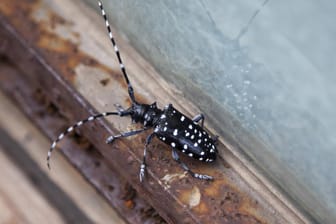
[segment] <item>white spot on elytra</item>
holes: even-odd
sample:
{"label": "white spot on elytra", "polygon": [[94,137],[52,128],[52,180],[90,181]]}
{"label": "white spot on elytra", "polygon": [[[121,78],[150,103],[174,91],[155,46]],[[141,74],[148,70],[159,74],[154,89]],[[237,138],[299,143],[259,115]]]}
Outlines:
{"label": "white spot on elytra", "polygon": [[164,137],[161,139],[164,141],[167,139]]}
{"label": "white spot on elytra", "polygon": [[198,141],[199,145],[200,144],[202,140],[200,138]]}
{"label": "white spot on elytra", "polygon": [[191,139],[194,139],[194,135],[191,135]]}
{"label": "white spot on elytra", "polygon": [[176,146],[175,142],[172,142],[171,145],[172,147],[176,147]]}
{"label": "white spot on elytra", "polygon": [[164,127],[163,131],[167,131],[167,127]]}
{"label": "white spot on elytra", "polygon": [[191,124],[188,126],[190,130],[191,129],[193,128]]}
{"label": "white spot on elytra", "polygon": [[184,115],[183,117],[182,115],[180,120],[183,122],[185,119]]}
{"label": "white spot on elytra", "polygon": [[199,154],[204,155],[206,153],[203,151]]}
{"label": "white spot on elytra", "polygon": [[198,143],[194,143],[194,146],[197,147],[198,145]]}
{"label": "white spot on elytra", "polygon": [[212,149],[210,149],[210,152],[213,153],[215,151]]}
{"label": "white spot on elytra", "polygon": [[177,136],[178,132],[178,130],[176,128],[173,133],[174,136]]}
{"label": "white spot on elytra", "polygon": [[191,157],[194,155],[191,153],[189,153],[188,156]]}
{"label": "white spot on elytra", "polygon": [[165,114],[162,114],[160,118],[162,119],[166,118]]}
{"label": "white spot on elytra", "polygon": [[183,147],[184,149],[188,149],[188,147],[185,143]]}
{"label": "white spot on elytra", "polygon": [[203,159],[203,157],[200,157],[199,160],[202,161]]}
{"label": "white spot on elytra", "polygon": [[69,127],[67,130],[67,132],[71,132],[73,129],[73,127]]}
{"label": "white spot on elytra", "polygon": [[200,137],[202,137],[202,133],[200,131],[199,136]]}
{"label": "white spot on elytra", "polygon": [[190,134],[188,131],[185,135],[185,136],[189,136]]}
{"label": "white spot on elytra", "polygon": [[94,120],[94,116],[90,116],[88,119],[88,121],[90,121]]}

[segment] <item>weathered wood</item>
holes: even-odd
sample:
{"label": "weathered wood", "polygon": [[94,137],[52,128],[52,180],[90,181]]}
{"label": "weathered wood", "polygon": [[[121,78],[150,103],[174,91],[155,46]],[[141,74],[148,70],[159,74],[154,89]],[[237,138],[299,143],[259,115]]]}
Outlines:
{"label": "weathered wood", "polygon": [[[19,223],[42,223],[46,220],[51,223],[74,222],[82,222],[105,223],[109,222],[118,223],[124,223],[117,214],[83,178],[72,166],[66,162],[64,158],[58,156],[55,165],[59,167],[58,172],[50,173],[45,166],[45,150],[49,145],[49,140],[45,138],[17,108],[0,92],[0,99],[2,107],[0,111],[0,144],[1,148],[0,153],[0,171],[2,179],[0,186],[0,198],[3,198],[3,205],[8,207],[11,215],[6,217],[7,221],[11,217]],[[7,214],[1,212],[0,215],[3,219]],[[56,197],[61,201],[55,202]],[[59,202],[59,206],[54,205]],[[22,217],[25,221],[20,220]],[[78,206],[78,210],[74,208]]]}
{"label": "weathered wood", "polygon": [[[95,111],[104,111],[115,110],[113,104],[118,103],[127,106],[129,102],[124,82],[121,76],[101,18],[78,1],[31,1],[27,2],[7,0],[0,7],[1,19],[0,28],[1,52],[9,59],[9,63],[14,63],[24,72],[10,77],[1,77],[1,88],[15,100],[36,123],[51,137],[56,137],[57,132],[79,119],[86,118]],[[146,181],[141,185],[138,178],[145,135],[133,137],[128,140],[117,141],[111,146],[105,144],[104,140],[107,136],[127,129],[130,120],[118,118],[112,118],[107,121],[100,121],[83,127],[81,132],[97,149],[100,157],[99,162],[106,165],[117,176],[125,179],[136,189],[137,193],[152,205],[168,223],[289,223],[299,223],[303,220],[281,203],[276,207],[279,212],[274,214],[275,203],[270,204],[267,200],[276,198],[270,193],[266,197],[246,182],[241,176],[243,172],[238,173],[236,169],[244,167],[221,143],[218,150],[230,161],[230,166],[220,158],[215,165],[202,164],[196,161],[185,160],[193,170],[214,176],[216,181],[209,183],[193,179],[183,173],[171,158],[169,147],[156,141],[150,148]],[[183,99],[182,94],[163,81],[150,65],[144,60],[124,41],[116,36],[139,100],[147,102],[158,101],[160,107],[170,102],[187,114],[195,114],[200,111]],[[91,152],[92,159],[82,157],[83,150],[70,148],[69,140],[64,139],[62,150],[67,156],[109,200],[111,204],[115,203],[109,196],[110,192],[102,180],[98,184],[94,180],[109,179],[113,177],[102,177],[106,170],[98,174],[92,166],[86,167],[97,157]],[[44,106],[35,102],[39,100],[39,95],[47,101]],[[135,210],[133,214],[137,213],[147,216],[146,212]],[[49,124],[56,121],[62,122],[63,125]],[[122,207],[116,207],[124,211]]]}
{"label": "weathered wood", "polygon": [[61,216],[43,197],[38,191],[22,173],[16,166],[3,152],[5,149],[0,146],[0,172],[1,176],[0,193],[0,206],[1,210],[0,215],[0,223],[42,223],[46,220],[50,220],[50,223],[60,223],[64,222]]}

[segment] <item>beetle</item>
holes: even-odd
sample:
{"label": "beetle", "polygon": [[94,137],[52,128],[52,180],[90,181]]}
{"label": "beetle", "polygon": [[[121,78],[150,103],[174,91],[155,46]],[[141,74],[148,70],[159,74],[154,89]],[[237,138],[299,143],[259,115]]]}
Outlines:
{"label": "beetle", "polygon": [[144,104],[140,103],[135,99],[133,87],[130,82],[124,65],[121,58],[120,53],[114,38],[105,12],[102,3],[98,0],[98,4],[105,22],[109,37],[112,44],[118,60],[120,68],[128,87],[128,92],[131,102],[131,106],[125,110],[121,105],[116,105],[118,111],[112,112],[106,112],[94,115],[78,122],[72,126],[68,127],[64,132],[60,134],[52,144],[48,152],[47,159],[47,164],[50,170],[50,162],[51,154],[60,140],[66,135],[85,123],[104,117],[115,115],[121,117],[126,116],[130,116],[133,122],[143,124],[142,128],[118,134],[114,136],[110,136],[106,139],[106,143],[110,144],[117,139],[136,135],[148,129],[152,128],[153,132],[147,136],[143,153],[143,158],[139,173],[140,183],[144,178],[146,167],[146,159],[147,149],[153,138],[156,137],[166,144],[171,146],[173,159],[186,171],[192,176],[199,179],[208,180],[213,180],[212,176],[193,172],[186,164],[181,161],[177,151],[180,151],[190,157],[200,161],[210,163],[215,161],[218,151],[216,147],[217,137],[212,137],[203,127],[205,117],[201,114],[197,115],[192,119],[180,112],[170,104],[161,109],[158,108],[155,102],[151,104]]}

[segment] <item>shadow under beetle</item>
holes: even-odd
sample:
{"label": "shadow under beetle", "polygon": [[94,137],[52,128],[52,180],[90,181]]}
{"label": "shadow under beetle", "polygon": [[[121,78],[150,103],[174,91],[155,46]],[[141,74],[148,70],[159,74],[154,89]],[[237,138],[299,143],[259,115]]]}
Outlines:
{"label": "shadow under beetle", "polygon": [[[117,104],[117,112],[106,112],[94,115],[78,122],[59,135],[57,139],[52,144],[48,152],[47,160],[47,164],[50,169],[50,162],[51,154],[59,141],[66,135],[87,122],[95,120],[99,118],[114,115],[121,116],[130,116],[133,122],[142,123],[143,127],[140,129],[122,133],[118,135],[108,137],[105,142],[109,144],[119,138],[126,137],[138,134],[148,129],[153,128],[153,132],[146,138],[142,163],[140,167],[139,177],[141,182],[143,181],[146,167],[146,154],[148,146],[153,138],[155,136],[163,142],[172,147],[172,158],[180,164],[182,168],[195,178],[207,180],[213,180],[212,176],[196,173],[189,169],[187,165],[180,160],[177,150],[178,150],[192,158],[205,162],[213,162],[216,158],[218,152],[216,146],[217,137],[212,137],[203,129],[204,117],[202,114],[196,115],[192,120],[177,110],[170,104],[165,106],[163,110],[159,109],[155,102],[152,104],[142,104],[137,102],[135,98],[133,88],[130,82],[124,65],[121,58],[120,53],[113,37],[109,23],[101,2],[98,3],[108,31],[109,36],[115,51],[120,67],[122,73],[128,86],[128,93],[131,100],[132,104],[129,108],[125,109]],[[197,124],[201,121],[201,125]]]}

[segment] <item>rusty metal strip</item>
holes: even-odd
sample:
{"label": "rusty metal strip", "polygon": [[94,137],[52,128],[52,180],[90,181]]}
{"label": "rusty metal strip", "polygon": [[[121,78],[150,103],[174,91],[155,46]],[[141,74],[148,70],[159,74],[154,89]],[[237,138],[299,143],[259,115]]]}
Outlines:
{"label": "rusty metal strip", "polygon": [[[209,174],[215,177],[216,181],[209,183],[193,179],[183,173],[171,158],[169,147],[155,141],[150,150],[146,180],[143,184],[139,184],[138,175],[145,135],[134,137],[130,141],[126,140],[118,141],[111,146],[105,144],[104,139],[109,135],[113,134],[129,120],[114,119],[112,124],[104,120],[89,124],[81,129],[81,133],[86,139],[84,143],[80,141],[78,145],[74,145],[74,140],[65,140],[62,150],[69,159],[102,193],[116,208],[122,207],[120,213],[126,216],[130,215],[135,217],[131,222],[145,216],[148,221],[152,213],[151,209],[138,210],[133,203],[135,199],[141,208],[151,208],[139,198],[145,199],[169,223],[286,223],[285,218],[274,214],[270,204],[253,191],[230,167],[221,160],[214,165],[205,165],[195,161],[186,161],[194,170]],[[7,75],[0,74],[1,88],[14,98],[18,103],[44,131],[49,137],[53,137],[66,126],[71,124],[80,118],[85,118],[101,107],[97,106],[93,107],[88,102],[94,103],[87,92],[94,92],[99,86],[99,91],[110,91],[112,98],[108,101],[128,104],[128,99],[121,75],[107,67],[83,50],[79,40],[85,37],[86,33],[75,30],[76,22],[69,17],[59,15],[53,8],[49,1],[32,0],[28,1],[10,0],[3,0],[0,6],[0,54],[4,55],[22,71],[14,75]],[[124,194],[126,199],[115,203],[117,196],[112,196],[110,185],[117,189],[122,189],[126,182],[130,184],[128,189],[135,189],[138,196],[134,198],[134,190]],[[100,78],[98,86],[91,83],[90,75],[87,71],[97,71],[105,71],[108,75]],[[70,30],[68,39],[56,32],[60,24]],[[78,11],[76,15],[77,20],[86,19]],[[77,3],[67,1],[67,5],[62,7],[69,7]],[[150,90],[145,96],[155,97]],[[125,204],[131,210],[124,210]],[[146,101],[146,97],[136,96]],[[80,95],[78,91],[84,94],[86,98]],[[81,75],[88,79],[80,79]],[[99,101],[102,95],[97,95]],[[161,219],[156,217],[155,222]],[[161,98],[165,96],[163,91]]]}

